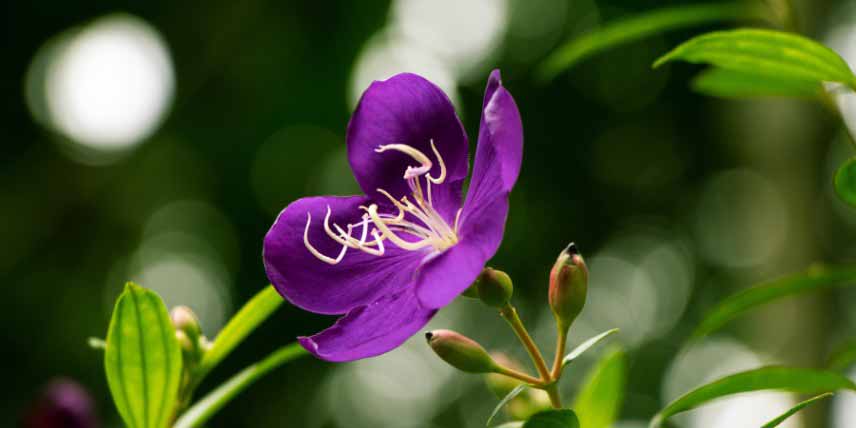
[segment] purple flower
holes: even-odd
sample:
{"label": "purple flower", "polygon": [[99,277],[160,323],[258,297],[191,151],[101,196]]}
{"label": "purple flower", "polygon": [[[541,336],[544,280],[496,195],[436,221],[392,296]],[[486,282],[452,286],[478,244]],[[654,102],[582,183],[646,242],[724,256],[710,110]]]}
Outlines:
{"label": "purple flower", "polygon": [[99,424],[92,399],[85,389],[77,383],[68,379],[58,379],[49,384],[25,418],[24,427],[29,428],[97,428]]}
{"label": "purple flower", "polygon": [[345,314],[331,327],[311,337],[300,337],[300,344],[317,357],[329,361],[349,361],[378,355],[396,348],[426,324],[438,310],[466,290],[500,246],[508,210],[508,196],[518,176],[522,157],[523,134],[519,113],[511,94],[502,86],[499,70],[490,74],[485,94],[475,160],[467,197],[462,201],[462,186],[468,171],[468,146],[466,134],[450,100],[437,86],[417,75],[404,73],[372,84],[363,95],[349,123],[346,137],[349,163],[365,196],[327,196],[302,198],[285,207],[264,240],[264,259],[267,275],[281,295],[298,307],[320,314]]}

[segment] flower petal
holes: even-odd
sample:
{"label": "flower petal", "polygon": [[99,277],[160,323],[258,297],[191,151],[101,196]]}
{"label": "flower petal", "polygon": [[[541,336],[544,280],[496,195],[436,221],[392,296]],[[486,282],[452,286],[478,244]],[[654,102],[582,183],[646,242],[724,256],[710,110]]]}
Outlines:
{"label": "flower petal", "polygon": [[478,145],[472,179],[464,205],[459,227],[459,243],[423,265],[417,272],[416,293],[422,305],[429,308],[437,308],[447,305],[473,282],[489,259],[495,254],[501,242],[509,207],[508,195],[517,178],[522,158],[523,137],[520,116],[513,98],[501,85],[499,71],[494,71],[490,77],[486,91]]}
{"label": "flower petal", "polygon": [[437,178],[440,174],[440,167],[429,143],[433,141],[445,164],[447,172],[445,183],[433,187],[434,205],[447,220],[452,220],[461,203],[461,185],[467,174],[468,164],[468,150],[466,133],[448,97],[436,85],[415,74],[402,73],[383,81],[373,82],[363,95],[354,112],[349,124],[346,136],[349,160],[356,179],[365,193],[377,201],[386,199],[376,191],[380,187],[398,199],[411,193],[403,176],[408,166],[420,166],[412,157],[390,149],[382,153],[374,152],[379,145],[394,144],[406,144],[424,153],[434,163],[430,174]]}
{"label": "flower petal", "polygon": [[479,206],[469,212],[467,221],[462,221],[459,231],[459,243],[426,263],[417,271],[416,292],[420,302],[425,308],[440,308],[450,303],[473,283],[488,261],[496,252],[502,240],[509,206],[507,196],[496,198],[488,204]]}
{"label": "flower petal", "polygon": [[[331,209],[330,228],[336,223],[344,229],[350,223],[356,223],[362,216],[359,206],[369,204],[370,200],[363,196],[339,197],[329,196],[304,198],[294,202],[284,209],[265,237],[263,255],[265,267],[268,277],[282,296],[295,305],[309,311],[325,314],[339,314],[347,312],[356,307],[374,302],[384,295],[394,293],[411,284],[415,270],[424,256],[423,252],[407,252],[393,245],[386,245],[384,256],[376,256],[349,248],[340,263],[331,265],[320,260],[311,254],[304,244],[303,238],[307,220],[307,213],[312,214],[308,237],[311,245],[324,255],[335,258],[343,248],[324,232],[324,221],[328,205]],[[353,236],[359,240],[362,227],[354,229]]]}
{"label": "flower petal", "polygon": [[303,347],[320,359],[333,362],[351,361],[383,354],[399,346],[425,325],[435,314],[436,310],[422,309],[411,289],[406,289],[394,295],[385,296],[373,303],[352,309],[348,314],[341,318],[331,327],[311,337],[300,337],[299,341]]}
{"label": "flower petal", "polygon": [[476,209],[480,205],[489,204],[492,199],[502,196],[507,196],[516,182],[520,170],[523,153],[523,132],[521,118],[515,102],[511,95],[502,85],[499,71],[495,70],[491,73],[486,89],[480,126],[478,143],[471,181],[464,207],[463,217],[469,211]]}

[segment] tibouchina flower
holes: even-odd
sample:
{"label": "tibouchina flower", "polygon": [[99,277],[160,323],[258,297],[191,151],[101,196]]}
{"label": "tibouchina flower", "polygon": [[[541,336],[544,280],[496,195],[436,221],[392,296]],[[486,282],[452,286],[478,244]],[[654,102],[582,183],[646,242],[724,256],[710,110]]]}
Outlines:
{"label": "tibouchina flower", "polygon": [[466,198],[462,198],[462,186],[468,172],[468,146],[466,134],[450,100],[437,86],[417,75],[404,73],[372,84],[363,95],[349,123],[346,138],[349,163],[365,196],[327,196],[302,198],[285,207],[264,240],[264,261],[267,275],[281,295],[300,308],[320,314],[346,314],[331,327],[315,335],[298,339],[303,347],[324,361],[348,361],[379,355],[397,347],[423,327],[437,311],[465,290],[476,278],[500,245],[508,211],[508,195],[517,179],[522,157],[523,136],[520,115],[511,94],[502,86],[499,71],[492,72],[487,83],[472,176]]}

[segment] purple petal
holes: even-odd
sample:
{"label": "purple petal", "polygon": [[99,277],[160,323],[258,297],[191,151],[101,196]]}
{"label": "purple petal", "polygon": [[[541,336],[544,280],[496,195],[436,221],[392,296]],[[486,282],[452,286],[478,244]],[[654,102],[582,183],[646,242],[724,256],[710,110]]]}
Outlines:
{"label": "purple petal", "polygon": [[436,85],[415,74],[402,73],[383,81],[373,82],[363,95],[350,121],[347,132],[348,157],[356,179],[365,193],[376,200],[386,200],[376,190],[382,188],[397,198],[411,193],[403,177],[407,166],[419,166],[411,157],[396,151],[374,152],[379,145],[392,144],[404,144],[414,147],[429,157],[433,163],[431,175],[438,178],[441,170],[429,143],[432,139],[446,166],[447,172],[446,181],[433,189],[434,205],[447,220],[452,220],[461,202],[461,185],[467,174],[468,164],[468,150],[466,134],[450,100]]}
{"label": "purple petal", "polygon": [[472,178],[465,203],[464,211],[476,209],[477,206],[501,196],[507,196],[516,182],[520,170],[523,153],[523,132],[521,118],[515,102],[511,95],[502,85],[499,70],[494,70],[490,75],[485,94],[477,148]]}
{"label": "purple petal", "polygon": [[301,345],[320,359],[333,362],[351,361],[383,354],[399,346],[425,325],[437,311],[421,308],[412,291],[408,289],[393,295],[385,296],[373,303],[355,308],[329,328],[313,336],[298,338]]}
{"label": "purple petal", "polygon": [[486,263],[496,252],[502,240],[508,209],[508,195],[517,178],[522,158],[523,137],[521,120],[515,103],[510,94],[502,87],[498,70],[490,75],[486,91],[478,145],[472,179],[461,217],[458,234],[460,242],[420,268],[416,284],[416,293],[422,305],[429,308],[437,308],[447,305],[473,282]]}
{"label": "purple petal", "polygon": [[[356,307],[369,304],[388,294],[394,293],[412,284],[414,272],[424,256],[424,252],[407,252],[387,242],[384,256],[377,256],[349,248],[339,264],[331,265],[316,258],[304,245],[303,236],[307,220],[307,213],[311,213],[312,220],[309,231],[309,242],[322,254],[335,258],[343,248],[325,233],[323,224],[328,205],[331,209],[330,227],[336,224],[345,229],[347,224],[359,222],[362,214],[358,207],[371,203],[365,196],[337,197],[329,196],[299,199],[285,208],[271,228],[264,240],[263,258],[268,277],[282,296],[295,305],[309,311],[325,314],[338,314],[345,313]],[[352,235],[359,240],[362,228],[357,228]]]}

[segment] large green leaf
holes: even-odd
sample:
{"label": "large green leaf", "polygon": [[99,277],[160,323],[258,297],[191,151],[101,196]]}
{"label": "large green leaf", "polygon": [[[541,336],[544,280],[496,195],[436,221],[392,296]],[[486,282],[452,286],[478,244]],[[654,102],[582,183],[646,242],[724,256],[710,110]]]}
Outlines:
{"label": "large green leaf", "polygon": [[581,426],[574,412],[568,409],[551,409],[537,413],[531,417],[523,424],[522,428],[578,428]]}
{"label": "large green leaf", "polygon": [[558,74],[594,54],[618,45],[672,30],[719,21],[758,17],[762,16],[758,7],[753,7],[744,2],[737,3],[717,3],[679,6],[650,11],[616,21],[570,41],[561,46],[542,63],[537,71],[537,78],[543,81],[551,80]]}
{"label": "large green leaf", "polygon": [[176,401],[182,374],[182,362],[181,351],[165,305],[157,294],[134,284],[128,283],[116,303],[107,335],[105,354],[105,367],[108,384],[118,411],[128,428],[166,428],[169,424]]}
{"label": "large green leaf", "polygon": [[563,358],[562,363],[562,367],[566,366],[576,359],[592,347],[611,335],[620,331],[617,327],[613,329],[609,330],[588,339],[576,347]]}
{"label": "large green leaf", "polygon": [[806,292],[821,290],[836,286],[847,286],[856,285],[856,267],[834,267],[814,266],[805,272],[796,274],[752,287],[732,295],[721,302],[709,312],[692,334],[692,339],[698,339],[717,330],[733,319],[752,309],[785,297],[791,296]]}
{"label": "large green leaf", "polygon": [[839,198],[851,206],[856,207],[856,158],[850,158],[841,165],[837,170],[834,177],[834,188]]}
{"label": "large green leaf", "polygon": [[588,428],[610,428],[618,416],[623,400],[626,371],[625,353],[620,348],[614,348],[606,354],[587,375],[582,388],[576,397],[573,407],[580,421],[581,426]]}
{"label": "large green leaf", "polygon": [[759,29],[740,29],[708,33],[694,38],[680,45],[656,61],[654,67],[676,60],[681,60],[689,62],[710,64],[726,70],[777,79],[789,79],[816,82],[839,82],[856,89],[856,78],[846,62],[836,53],[827,47],[807,38],[790,33]]}
{"label": "large green leaf", "polygon": [[700,406],[718,398],[739,393],[763,390],[778,390],[804,394],[817,394],[846,389],[856,391],[856,385],[847,378],[835,372],[820,370],[771,366],[747,371],[725,377],[700,387],[678,398],[661,410],[653,419],[649,425],[653,428],[660,427],[671,416]]}
{"label": "large green leaf", "polygon": [[239,344],[261,323],[269,317],[283,303],[283,299],[272,286],[267,286],[243,306],[239,311],[227,324],[216,337],[210,348],[205,354],[201,363],[194,376],[197,383]]}
{"label": "large green leaf", "polygon": [[725,98],[787,97],[806,98],[817,98],[824,94],[822,84],[816,81],[797,79],[785,79],[717,68],[713,68],[698,75],[693,81],[692,85],[694,90],[703,94]]}
{"label": "large green leaf", "polygon": [[830,393],[824,393],[811,398],[807,400],[801,402],[796,405],[781,415],[775,418],[761,427],[762,428],[775,428],[791,416],[798,412],[804,408],[815,403],[816,402],[831,396],[834,394]]}

